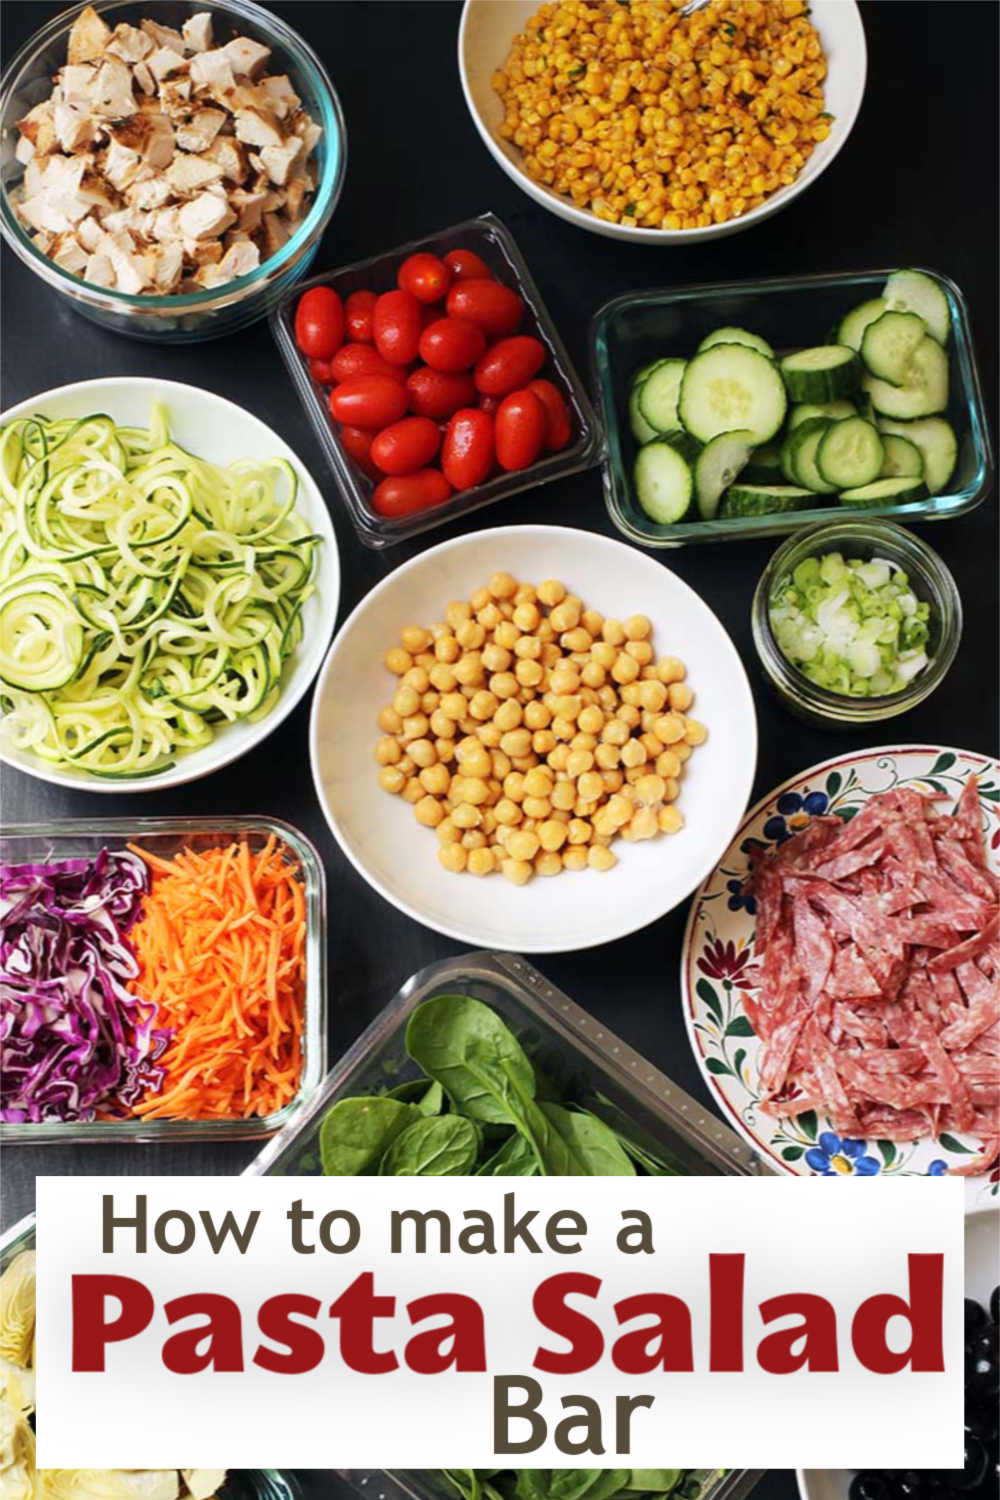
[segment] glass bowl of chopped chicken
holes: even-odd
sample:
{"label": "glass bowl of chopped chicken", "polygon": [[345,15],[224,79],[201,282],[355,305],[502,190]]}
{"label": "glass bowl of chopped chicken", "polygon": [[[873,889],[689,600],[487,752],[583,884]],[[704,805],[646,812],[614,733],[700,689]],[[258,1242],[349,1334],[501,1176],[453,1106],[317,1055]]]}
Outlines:
{"label": "glass bowl of chopped chicken", "polygon": [[276,16],[248,0],[217,0],[208,9],[186,0],[97,0],[59,14],[14,56],[0,83],[0,232],[16,254],[83,315],[122,334],[165,342],[189,342],[227,334],[263,316],[307,269],[340,195],[346,164],[346,135],[338,97],[323,64],[305,42]]}

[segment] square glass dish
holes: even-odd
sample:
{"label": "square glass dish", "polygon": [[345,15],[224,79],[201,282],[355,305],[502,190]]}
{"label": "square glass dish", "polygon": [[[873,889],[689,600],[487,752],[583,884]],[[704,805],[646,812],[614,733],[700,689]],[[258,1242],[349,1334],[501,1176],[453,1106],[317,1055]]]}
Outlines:
{"label": "square glass dish", "polygon": [[304,887],[306,920],[306,971],[302,1042],[302,1073],[297,1095],[279,1111],[265,1117],[184,1120],[180,1119],[16,1122],[0,1124],[0,1141],[39,1144],[94,1142],[144,1142],[191,1140],[255,1140],[275,1134],[309,1105],[323,1079],[326,1067],[326,983],[325,876],[315,847],[296,828],[279,820],[263,817],[95,819],[91,822],[63,821],[6,827],[0,837],[0,863],[18,864],[96,855],[104,847],[118,851],[133,842],[166,859],[187,848],[202,849],[244,841],[254,854],[274,835]]}
{"label": "square glass dish", "polygon": [[566,1097],[593,1110],[681,1175],[757,1175],[768,1170],[731,1129],[710,1115],[654,1067],[544,978],[534,967],[516,955],[476,952],[436,963],[412,975],[331,1071],[307,1107],[264,1147],[246,1170],[248,1175],[320,1175],[319,1130],[329,1107],[343,1096],[381,1093],[419,1075],[405,1051],[405,1030],[412,1012],[425,1000],[437,994],[467,994],[492,1006],[512,1029],[535,1065]]}
{"label": "square glass dish", "polygon": [[[278,304],[270,321],[280,352],[336,480],[361,542],[372,548],[386,547],[525,489],[592,467],[599,458],[600,434],[591,404],[516,244],[506,226],[495,215],[487,213],[427,237],[302,282]],[[457,492],[440,505],[398,519],[378,516],[370,503],[375,483],[346,452],[329,411],[326,389],[314,380],[294,338],[294,316],[299,297],[313,286],[331,286],[344,298],[357,289],[381,293],[396,288],[396,273],[407,256],[419,251],[441,256],[458,247],[474,250],[499,280],[520,293],[528,311],[519,332],[533,334],[545,344],[549,358],[540,373],[556,380],[569,406],[573,429],[570,443],[561,451],[544,456],[527,469],[499,474],[468,490]]]}
{"label": "square glass dish", "polygon": [[[364,1500],[458,1500],[458,1492],[445,1482],[439,1472],[422,1470],[400,1471],[337,1470],[340,1478]],[[764,1474],[762,1470],[737,1469],[721,1470],[695,1472],[699,1481],[698,1500],[744,1500]]]}
{"label": "square glass dish", "polygon": [[[842,512],[817,496],[815,507],[782,514],[683,521],[670,526],[656,523],[645,514],[634,497],[631,473],[638,447],[630,429],[626,407],[631,376],[642,365],[665,354],[689,358],[712,329],[735,325],[763,337],[779,352],[823,342],[842,317],[861,302],[879,296],[890,270],[880,270],[655,289],[627,294],[604,304],[591,324],[591,360],[606,436],[603,479],[607,508],[617,528],[631,540],[650,547],[673,547],[688,543],[777,535],[833,519]],[[906,522],[942,519],[967,513],[986,497],[992,483],[993,461],[965,299],[956,284],[940,274],[924,269],[946,295],[951,315],[948,416],[958,439],[958,459],[946,491],[920,501],[851,509],[851,515],[878,516]]]}
{"label": "square glass dish", "polygon": [[[233,1470],[228,1472],[225,1484],[217,1491],[215,1500],[298,1500],[300,1491],[292,1475],[278,1470]],[[35,1216],[31,1214],[11,1226],[0,1238],[0,1274],[18,1254],[35,1248]]]}

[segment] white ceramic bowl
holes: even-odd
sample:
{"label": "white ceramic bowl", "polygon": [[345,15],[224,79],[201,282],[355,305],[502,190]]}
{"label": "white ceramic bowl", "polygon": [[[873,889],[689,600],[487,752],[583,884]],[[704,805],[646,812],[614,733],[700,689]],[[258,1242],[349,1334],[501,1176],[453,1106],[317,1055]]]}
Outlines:
{"label": "white ceramic bowl", "polygon": [[[741,661],[726,632],[706,604],[662,563],[623,544],[586,531],[550,526],[518,526],[478,532],[441,544],[401,566],[362,600],[338,633],[321,674],[313,706],[310,740],[313,772],[320,802],[338,842],[359,873],[389,902],[422,924],[476,947],[527,952],[578,950],[620,938],[670,911],[695,888],[724,850],[745,809],[754,775],[757,735],[753,699]],[[516,888],[498,874],[482,879],[449,873],[439,864],[435,833],[416,824],[411,806],[380,788],[373,758],[377,712],[391,700],[395,681],[380,660],[406,624],[430,625],[441,619],[448,602],[467,598],[499,569],[532,583],[557,576],[588,605],[616,618],[642,612],[652,619],[656,652],[681,657],[696,695],[694,712],[710,731],[687,765],[679,802],[687,824],[679,834],[634,844],[615,842],[620,863],[609,872],[566,872]]]}
{"label": "white ceramic bowl", "polygon": [[503,66],[514,37],[540,8],[541,0],[465,0],[458,38],[459,71],[466,102],[479,133],[494,158],[512,180],[543,207],[574,224],[602,236],[647,243],[680,244],[719,238],[746,229],[784,208],[821,175],[837,155],[852,130],[864,93],[867,59],[864,31],[855,0],[812,0],[809,17],[820,35],[828,67],[825,108],[835,117],[829,137],[816,146],[799,176],[760,206],[741,217],[710,227],[674,231],[609,223],[535,181],[522,170],[520,150],[498,135],[504,109],[490,82],[495,71]]}
{"label": "white ceramic bowl", "polygon": [[[997,1248],[1000,1243],[1000,1207],[993,1206],[968,1213],[965,1222],[965,1294],[985,1306],[998,1280]],[[817,1470],[800,1468],[795,1471],[801,1500],[846,1500],[854,1470]]]}
{"label": "white ceramic bowl", "polygon": [[0,761],[52,784],[102,793],[154,791],[196,780],[240,758],[277,728],[303,696],[318,671],[333,630],[339,601],[340,569],[335,535],[322,494],[298,457],[271,428],[242,408],[212,393],[184,384],[151,378],[114,377],[71,384],[34,396],[0,415],[0,424],[38,412],[55,419],[104,412],[119,423],[148,426],[153,401],[163,401],[169,412],[171,436],[195,455],[222,465],[239,458],[283,457],[293,466],[300,480],[296,509],[323,540],[317,551],[316,590],[303,607],[304,638],[285,668],[282,693],[271,713],[255,723],[244,721],[220,726],[209,745],[178,757],[174,767],[149,777],[118,781],[51,765],[29,753],[12,749],[0,730]]}

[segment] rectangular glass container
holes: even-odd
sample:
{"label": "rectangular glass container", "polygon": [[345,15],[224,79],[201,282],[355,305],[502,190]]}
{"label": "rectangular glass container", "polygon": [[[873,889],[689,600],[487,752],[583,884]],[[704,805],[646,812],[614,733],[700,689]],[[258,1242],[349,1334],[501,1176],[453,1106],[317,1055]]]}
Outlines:
{"label": "rectangular glass container", "polygon": [[116,851],[133,841],[166,859],[186,848],[210,848],[236,841],[247,841],[252,853],[262,848],[272,834],[280,841],[304,886],[306,910],[306,978],[304,1003],[302,1076],[296,1097],[279,1111],[266,1117],[207,1120],[143,1120],[18,1122],[0,1124],[0,1139],[3,1143],[60,1144],[87,1142],[144,1142],[191,1140],[253,1140],[273,1135],[307,1108],[324,1076],[326,1065],[326,998],[325,875],[316,849],[297,829],[282,821],[262,816],[223,818],[158,818],[71,820],[6,827],[0,837],[0,862],[16,864],[77,857],[94,857],[103,846]]}
{"label": "rectangular glass container", "polygon": [[[299,1500],[300,1491],[292,1475],[278,1470],[231,1470],[224,1485],[217,1493],[216,1500]],[[31,1214],[11,1226],[0,1238],[0,1273],[20,1252],[35,1249],[35,1215]]]}
{"label": "rectangular glass container", "polygon": [[[818,495],[814,508],[773,515],[684,521],[670,526],[653,522],[634,498],[631,473],[638,447],[631,433],[626,408],[631,377],[636,369],[654,358],[670,355],[691,358],[705,335],[722,326],[740,326],[766,339],[779,353],[823,342],[842,317],[861,302],[879,296],[890,270],[879,270],[656,289],[626,294],[603,305],[591,324],[591,360],[606,436],[603,479],[607,508],[616,526],[628,539],[650,547],[673,547],[693,542],[779,535],[835,518],[843,512]],[[946,491],[931,497],[903,504],[851,508],[850,515],[885,517],[904,522],[943,519],[964,514],[983,501],[992,486],[993,460],[965,299],[956,284],[938,273],[921,268],[942,288],[951,312],[949,405],[946,415],[958,438],[958,460]]]}
{"label": "rectangular glass container", "polygon": [[[339,1477],[364,1500],[458,1500],[457,1494],[433,1471],[418,1471],[338,1470]],[[704,1483],[700,1500],[744,1500],[762,1477],[764,1470],[735,1469],[719,1470]],[[669,1465],[669,1453],[664,1462]]]}
{"label": "rectangular glass container", "polygon": [[[487,213],[427,237],[302,282],[279,303],[271,317],[272,330],[289,373],[322,448],[361,541],[371,548],[384,548],[521,491],[593,466],[599,460],[600,434],[590,401],[516,244],[506,226],[495,215]],[[354,290],[388,291],[395,288],[399,265],[417,250],[442,256],[458,246],[477,253],[499,280],[521,293],[528,311],[520,332],[536,335],[548,349],[548,360],[541,373],[555,378],[569,406],[574,431],[569,445],[561,451],[543,457],[528,469],[500,474],[427,510],[399,518],[379,517],[370,503],[375,482],[346,454],[329,411],[327,393],[312,377],[294,339],[294,313],[300,296],[313,286],[329,285],[345,298]]]}
{"label": "rectangular glass container", "polygon": [[332,1069],[306,1108],[262,1149],[246,1170],[249,1175],[320,1175],[319,1131],[329,1107],[343,1096],[384,1092],[420,1073],[405,1052],[405,1032],[410,1015],[426,998],[443,993],[470,995],[492,1006],[512,1028],[535,1064],[575,1102],[583,1103],[626,1132],[636,1143],[671,1163],[679,1173],[694,1175],[763,1175],[768,1170],[733,1131],[713,1117],[647,1061],[545,979],[532,965],[516,955],[476,952],[432,964],[412,976]]}

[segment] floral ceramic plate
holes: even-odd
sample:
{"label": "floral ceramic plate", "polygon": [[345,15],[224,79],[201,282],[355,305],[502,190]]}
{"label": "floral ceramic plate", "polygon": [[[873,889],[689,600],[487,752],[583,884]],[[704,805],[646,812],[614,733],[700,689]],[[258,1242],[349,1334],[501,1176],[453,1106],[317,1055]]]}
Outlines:
{"label": "floral ceramic plate", "polygon": [[[841,1139],[815,1111],[783,1119],[766,1114],[760,1104],[758,1059],[761,1047],[743,1007],[743,996],[755,990],[758,974],[753,954],[755,904],[747,886],[751,852],[782,842],[819,814],[853,815],[872,796],[903,785],[937,793],[951,812],[969,774],[978,775],[987,853],[991,868],[1000,872],[1000,765],[985,756],[941,747],[903,746],[845,755],[822,763],[784,783],[749,811],[721,863],[694,898],[684,938],[681,979],[685,1019],[695,1054],[721,1110],[772,1166],[793,1174],[938,1175],[969,1160],[982,1146],[974,1137],[945,1134],[908,1144],[883,1141]],[[968,1205],[983,1205],[1000,1197],[1000,1167],[989,1174],[968,1178]]]}

